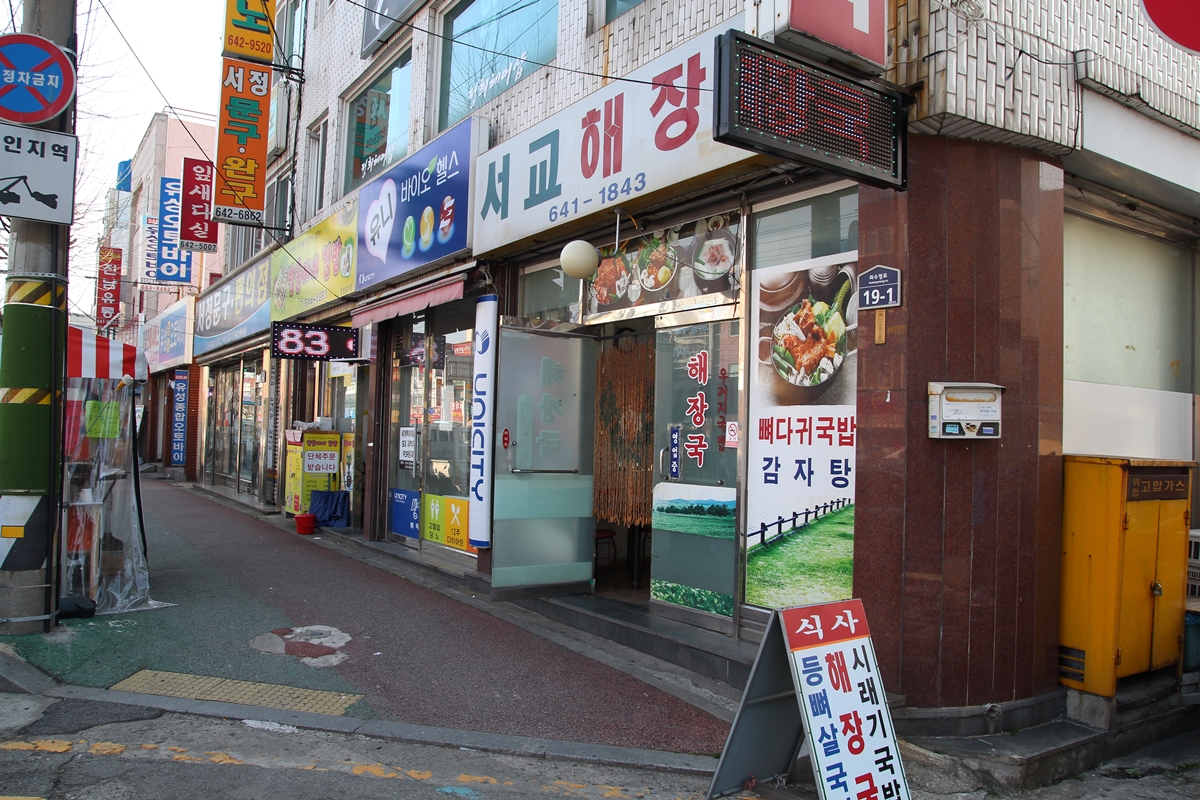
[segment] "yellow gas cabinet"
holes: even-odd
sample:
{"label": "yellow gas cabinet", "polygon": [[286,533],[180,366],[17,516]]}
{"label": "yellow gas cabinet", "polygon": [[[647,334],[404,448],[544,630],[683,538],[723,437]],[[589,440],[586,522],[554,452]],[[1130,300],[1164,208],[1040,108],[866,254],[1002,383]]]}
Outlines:
{"label": "yellow gas cabinet", "polygon": [[1059,676],[1063,685],[1105,697],[1115,696],[1117,679],[1171,665],[1182,657],[1190,515],[1191,477],[1195,462],[1069,456],[1064,459],[1064,512],[1059,665]]}

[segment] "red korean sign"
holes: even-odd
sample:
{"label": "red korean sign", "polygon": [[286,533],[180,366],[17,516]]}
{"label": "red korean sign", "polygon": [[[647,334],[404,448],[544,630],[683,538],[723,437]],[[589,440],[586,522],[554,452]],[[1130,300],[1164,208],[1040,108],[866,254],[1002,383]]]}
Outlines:
{"label": "red korean sign", "polygon": [[222,63],[221,103],[217,134],[217,152],[213,192],[213,221],[259,227],[264,226],[265,188],[271,67],[224,57]]}
{"label": "red korean sign", "polygon": [[183,158],[181,218],[179,236],[179,248],[205,252],[217,252],[217,225],[211,218],[214,169],[212,163],[203,159]]}
{"label": "red korean sign", "polygon": [[814,777],[823,800],[843,800],[848,797],[896,800],[909,800],[910,794],[862,603],[858,599],[785,609],[781,613],[794,685],[810,747]]}
{"label": "red korean sign", "polygon": [[1142,0],[1141,5],[1146,16],[1158,33],[1177,46],[1190,52],[1200,54],[1200,10],[1194,0]]}
{"label": "red korean sign", "polygon": [[120,304],[120,283],[122,263],[122,250],[102,246],[99,251],[99,263],[97,281],[96,319],[98,328],[104,328],[114,323],[118,317]]}
{"label": "red korean sign", "polygon": [[886,0],[841,0],[835,3],[828,0],[791,0],[790,29],[829,44],[881,66],[886,62]]}

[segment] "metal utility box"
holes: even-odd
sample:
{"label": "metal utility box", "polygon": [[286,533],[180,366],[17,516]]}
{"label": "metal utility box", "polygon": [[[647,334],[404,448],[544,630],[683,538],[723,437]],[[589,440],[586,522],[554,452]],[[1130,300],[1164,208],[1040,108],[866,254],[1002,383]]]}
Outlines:
{"label": "metal utility box", "polygon": [[1063,546],[1060,625],[1059,676],[1063,685],[1105,697],[1115,697],[1117,679],[1175,664],[1182,657],[1193,462],[1069,456],[1064,459]]}
{"label": "metal utility box", "polygon": [[932,383],[928,383],[928,434],[930,438],[995,439],[1001,436],[1001,400],[1005,387],[988,383]]}

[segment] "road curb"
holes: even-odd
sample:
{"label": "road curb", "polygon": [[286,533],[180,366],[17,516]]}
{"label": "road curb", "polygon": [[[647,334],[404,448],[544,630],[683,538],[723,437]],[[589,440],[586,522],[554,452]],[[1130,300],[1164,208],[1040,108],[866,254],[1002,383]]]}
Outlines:
{"label": "road curb", "polygon": [[267,721],[309,730],[358,735],[375,739],[554,760],[581,762],[609,766],[708,776],[715,771],[716,759],[702,756],[519,736],[449,729],[403,723],[361,719],[237,704],[64,685],[55,685],[41,693],[51,697],[142,706],[180,714],[227,719]]}
{"label": "road curb", "polygon": [[0,647],[0,692],[32,694],[43,694],[56,687],[57,683],[44,673],[4,647]]}

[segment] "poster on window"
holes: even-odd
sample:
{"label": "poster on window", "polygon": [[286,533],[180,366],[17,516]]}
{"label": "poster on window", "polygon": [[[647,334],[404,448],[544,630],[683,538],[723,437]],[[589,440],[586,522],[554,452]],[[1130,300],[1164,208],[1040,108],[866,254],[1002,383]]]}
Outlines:
{"label": "poster on window", "polygon": [[842,254],[758,270],[751,272],[751,335],[755,336],[750,367],[750,421],[742,435],[749,448],[746,581],[746,603],[775,609],[849,599],[852,589],[856,423],[856,359],[857,342],[856,253]]}

